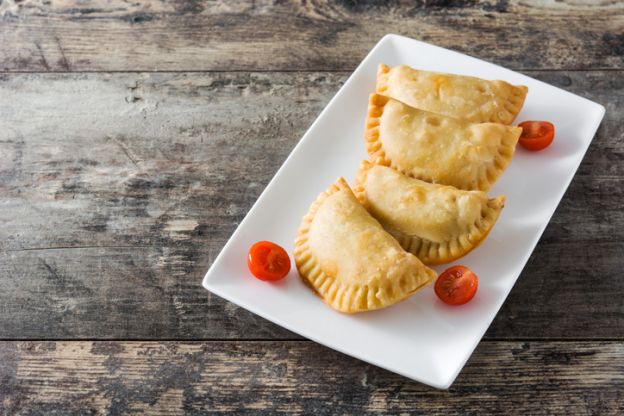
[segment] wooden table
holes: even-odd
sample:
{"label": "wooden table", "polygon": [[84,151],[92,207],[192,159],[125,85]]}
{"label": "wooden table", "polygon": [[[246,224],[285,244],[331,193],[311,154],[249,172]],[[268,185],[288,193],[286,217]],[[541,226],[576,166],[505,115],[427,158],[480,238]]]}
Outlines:
{"label": "wooden table", "polygon": [[[417,413],[422,414],[616,414],[624,412],[624,210],[624,3],[610,0],[565,3],[540,0],[444,1],[392,2],[389,6],[368,1],[221,2],[179,1],[3,1],[0,5],[0,339],[0,414],[89,414],[209,412],[313,414]],[[604,104],[608,112],[574,180],[513,291],[455,384],[447,391],[439,391],[327,349],[276,326],[205,291],[200,281],[225,242],[309,125],[371,47],[387,32],[399,33],[495,62]]]}

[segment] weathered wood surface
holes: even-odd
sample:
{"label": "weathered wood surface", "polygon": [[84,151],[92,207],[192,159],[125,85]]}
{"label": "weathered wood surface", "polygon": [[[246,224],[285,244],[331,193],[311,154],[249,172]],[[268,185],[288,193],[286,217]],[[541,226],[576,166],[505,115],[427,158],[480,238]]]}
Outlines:
{"label": "weathered wood surface", "polygon": [[[0,313],[0,339],[223,339],[286,339],[298,337],[206,292],[200,285],[201,278],[229,236],[314,118],[347,77],[346,73],[224,73],[0,74]],[[620,71],[558,72],[530,71],[526,73],[600,102],[607,107],[606,117],[577,175],[514,290],[486,335],[495,339],[624,338],[624,279],[620,279],[624,246],[624,214],[621,209],[624,190],[624,129],[620,119],[624,106],[624,80]]]}
{"label": "weathered wood surface", "polygon": [[4,0],[0,4],[0,71],[57,71],[272,70],[352,70],[377,41],[388,32],[402,34],[466,53],[516,69],[621,69],[624,63],[624,3],[618,0],[560,2],[549,0],[440,0],[411,2],[341,1],[327,3],[319,1],[295,1],[275,2],[266,0],[217,2],[179,1],[89,1]]}
{"label": "weathered wood surface", "polygon": [[0,344],[0,413],[13,414],[167,414],[195,413],[252,414],[412,414],[597,415],[615,415],[624,413],[624,342],[482,342],[449,391],[439,391],[309,342],[214,342],[193,343],[171,342],[86,342],[9,342]]}
{"label": "weathered wood surface", "polygon": [[[0,414],[170,414],[174,413],[273,414],[624,414],[624,279],[619,279],[624,261],[624,125],[624,2],[614,0],[560,2],[549,0],[430,0],[414,2],[340,1],[240,1],[0,0],[0,340],[0,358]],[[311,122],[372,46],[387,32],[403,34],[516,69],[606,105],[607,115],[578,173],[516,286],[465,369],[449,391],[441,392],[311,343],[208,293],[200,286],[201,278],[230,235]]]}

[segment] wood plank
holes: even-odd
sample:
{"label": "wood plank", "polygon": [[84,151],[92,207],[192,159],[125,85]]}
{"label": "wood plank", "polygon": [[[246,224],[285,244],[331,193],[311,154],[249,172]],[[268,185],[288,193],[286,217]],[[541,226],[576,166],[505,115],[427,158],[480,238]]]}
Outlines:
{"label": "wood plank", "polygon": [[231,338],[291,339],[297,336],[210,293],[201,287],[201,280],[218,250],[196,243],[177,245],[168,244],[145,247],[94,248],[22,251],[0,255],[0,290],[4,292],[0,297],[0,338],[11,339],[209,339]]}
{"label": "wood plank", "polygon": [[614,415],[624,413],[624,342],[482,342],[449,391],[439,391],[309,342],[95,342],[0,342],[0,412],[10,414],[26,412],[30,414],[115,414],[136,413],[165,414],[189,412],[252,414],[377,414],[390,412],[394,414],[581,414]]}
{"label": "wood plank", "polygon": [[408,2],[314,2],[300,1],[274,2],[266,0],[255,1],[199,2],[193,0],[153,2],[147,1],[128,2],[123,0],[95,1],[64,0],[51,2],[4,0],[0,6],[0,71],[94,71],[251,70],[352,70],[379,39],[389,32],[398,33],[462,52],[515,69],[621,69],[624,63],[624,3],[616,0],[603,0],[589,4],[582,2],[565,3],[541,0],[473,0]]}
{"label": "wood plank", "polygon": [[[119,74],[0,74],[0,227],[0,337],[6,339],[78,338],[139,339],[297,338],[292,334],[211,295],[200,286],[201,278],[237,225],[314,118],[346,78],[344,73],[199,73]],[[624,215],[621,210],[624,182],[624,127],[618,119],[624,104],[624,82],[620,72],[596,71],[588,72],[533,72],[529,74],[604,103],[608,113],[577,175],[512,294],[487,334],[491,339],[560,337],[620,339],[624,337],[623,280],[611,278],[620,274],[624,249]]]}

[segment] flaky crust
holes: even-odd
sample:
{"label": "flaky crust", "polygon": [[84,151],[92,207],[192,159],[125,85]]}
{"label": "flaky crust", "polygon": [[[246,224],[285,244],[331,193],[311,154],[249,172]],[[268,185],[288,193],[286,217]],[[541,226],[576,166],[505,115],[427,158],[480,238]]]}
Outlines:
{"label": "flaky crust", "polygon": [[[521,128],[487,123],[471,123],[413,108],[404,103],[379,94],[372,94],[369,99],[368,111],[365,128],[365,142],[370,161],[377,164],[391,167],[406,175],[429,182],[449,185],[466,190],[477,190],[488,191],[502,174],[512,160],[516,145],[521,133]],[[443,163],[435,163],[428,167],[411,162],[405,158],[398,160],[392,157],[384,141],[401,140],[406,139],[404,135],[397,139],[393,137],[381,137],[381,124],[384,111],[389,102],[401,106],[412,114],[419,114],[424,119],[444,120],[462,127],[464,135],[468,137],[474,133],[479,134],[494,146],[491,153],[479,161],[471,161],[468,167],[463,160],[470,158],[467,149],[457,150],[456,158],[458,163],[451,165]],[[439,147],[433,145],[419,137],[416,131],[413,135],[408,137],[409,142],[402,143],[412,152],[419,152],[423,155],[429,155],[432,149],[438,151]],[[457,170],[458,164],[470,169],[468,174],[460,174]],[[470,151],[480,148],[482,152],[490,148],[474,145]],[[449,148],[460,143],[454,142],[447,142]],[[439,140],[450,140],[450,137],[440,137]],[[443,155],[445,157],[454,157],[453,153]],[[396,131],[404,131],[396,127]]]}
{"label": "flaky crust", "polygon": [[[490,81],[474,77],[417,70],[404,65],[393,67],[381,64],[378,66],[376,92],[396,99],[417,108],[467,120],[478,123],[491,122],[509,125],[515,120],[523,105],[529,89],[525,86],[516,86],[500,80]],[[444,93],[440,93],[440,87],[445,83],[450,86]]]}
{"label": "flaky crust", "polygon": [[[408,297],[437,277],[435,272],[422,264],[418,258],[402,249],[398,242],[385,232],[378,222],[371,217],[359,203],[344,179],[340,178],[316,199],[303,219],[296,238],[294,254],[295,263],[303,282],[311,288],[331,307],[341,312],[348,313],[362,312],[387,307]],[[321,227],[325,225],[315,223],[315,219],[321,208],[337,193],[345,193],[339,197],[346,201],[352,198],[354,216],[366,215],[365,224],[367,228],[379,228],[374,237],[375,244],[383,244],[389,257],[387,264],[392,264],[391,268],[385,270],[381,267],[375,267],[375,253],[361,251],[366,249],[366,244],[356,247],[349,247],[352,253],[350,258],[337,258],[337,262],[355,262],[362,271],[361,276],[356,276],[356,282],[351,275],[349,279],[339,275],[341,269],[333,264],[324,264],[311,241],[313,227]],[[327,233],[324,238],[340,238],[340,233]],[[357,234],[360,230],[354,217],[353,233]]]}
{"label": "flaky crust", "polygon": [[[480,245],[485,239],[496,222],[504,205],[505,197],[501,195],[495,198],[488,199],[486,204],[481,206],[479,219],[473,223],[469,224],[467,231],[450,235],[442,241],[432,241],[417,235],[409,235],[386,223],[381,222],[388,232],[396,238],[404,249],[418,257],[426,265],[436,265],[451,262],[466,255]],[[367,161],[363,161],[358,172],[353,190],[359,201],[372,213],[366,190],[367,176],[374,165]],[[431,184],[431,187],[445,188],[444,192],[452,191],[449,188]],[[413,209],[413,215],[419,215],[419,209]]]}

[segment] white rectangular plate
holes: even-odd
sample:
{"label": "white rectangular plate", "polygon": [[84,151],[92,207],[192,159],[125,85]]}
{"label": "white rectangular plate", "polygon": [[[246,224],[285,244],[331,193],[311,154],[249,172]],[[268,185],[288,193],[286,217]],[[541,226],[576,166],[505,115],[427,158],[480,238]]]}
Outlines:
{"label": "white rectangular plate", "polygon": [[[410,378],[438,388],[449,387],[482,337],[516,281],[575,173],[606,111],[601,105],[510,70],[452,51],[396,35],[386,35],[372,50],[308,130],[232,236],[204,278],[203,284],[206,289],[281,326],[331,348]],[[532,154],[519,147],[513,161],[490,193],[507,195],[507,203],[498,222],[484,244],[460,261],[475,271],[479,277],[479,290],[472,302],[460,307],[449,307],[438,301],[430,285],[403,302],[384,310],[354,315],[341,314],[329,308],[301,282],[294,266],[287,278],[276,284],[265,283],[252,278],[246,266],[246,252],[255,241],[264,240],[276,242],[292,253],[294,239],[301,219],[317,196],[339,176],[344,176],[351,184],[361,160],[367,158],[364,146],[364,123],[369,93],[374,91],[378,63],[393,65],[405,64],[420,69],[469,75],[527,85],[529,90],[525,105],[517,120],[550,120],[556,127],[556,139],[549,148]]]}

